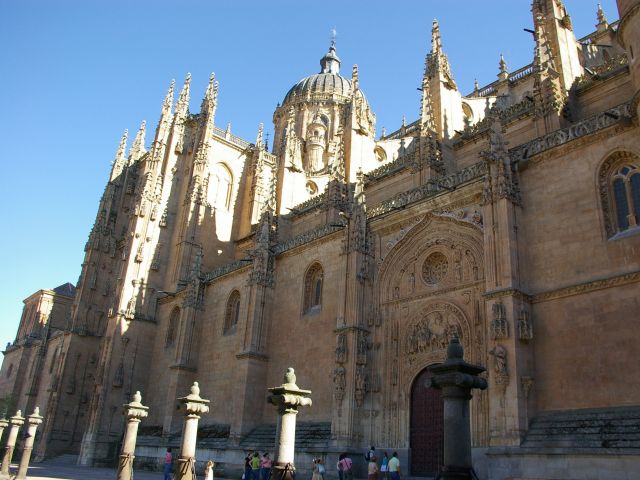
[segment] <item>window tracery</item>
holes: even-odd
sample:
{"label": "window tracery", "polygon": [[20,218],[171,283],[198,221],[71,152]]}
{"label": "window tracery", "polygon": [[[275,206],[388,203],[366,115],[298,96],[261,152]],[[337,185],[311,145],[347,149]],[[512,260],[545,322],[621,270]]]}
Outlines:
{"label": "window tracery", "polygon": [[640,218],[640,158],[633,153],[620,151],[613,154],[605,161],[600,170],[599,177],[599,185],[607,237],[611,237],[615,235],[638,227]]}

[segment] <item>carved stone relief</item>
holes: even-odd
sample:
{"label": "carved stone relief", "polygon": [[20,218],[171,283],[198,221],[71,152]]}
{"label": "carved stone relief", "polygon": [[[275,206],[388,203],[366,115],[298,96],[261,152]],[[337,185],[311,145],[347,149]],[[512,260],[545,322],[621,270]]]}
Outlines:
{"label": "carved stone relief", "polygon": [[530,342],[533,338],[533,329],[531,317],[529,312],[524,308],[520,312],[518,322],[518,328],[519,340],[525,342]]}
{"label": "carved stone relief", "polygon": [[505,307],[503,303],[498,301],[492,305],[492,318],[490,327],[491,329],[491,339],[503,339],[509,337],[509,333],[508,322],[506,316],[506,311]]}
{"label": "carved stone relief", "polygon": [[345,363],[347,360],[348,351],[347,346],[347,339],[345,334],[339,334],[337,337],[337,345],[335,350],[336,360],[337,363]]}
{"label": "carved stone relief", "polygon": [[495,383],[501,393],[504,394],[509,381],[509,375],[507,363],[507,352],[504,346],[497,344],[489,353],[493,358],[493,371]]}

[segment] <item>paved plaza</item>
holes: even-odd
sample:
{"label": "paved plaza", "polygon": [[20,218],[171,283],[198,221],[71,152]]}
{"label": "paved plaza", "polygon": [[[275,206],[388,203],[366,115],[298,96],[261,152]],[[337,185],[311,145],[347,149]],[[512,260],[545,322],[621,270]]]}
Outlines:
{"label": "paved plaza", "polygon": [[[114,480],[116,477],[116,469],[104,468],[85,467],[72,465],[52,465],[45,462],[41,463],[35,463],[30,466],[28,470],[28,480],[52,479],[63,480]],[[162,472],[134,471],[134,476],[135,480],[140,480],[163,479]],[[17,471],[18,465],[14,464],[12,467],[12,472]]]}

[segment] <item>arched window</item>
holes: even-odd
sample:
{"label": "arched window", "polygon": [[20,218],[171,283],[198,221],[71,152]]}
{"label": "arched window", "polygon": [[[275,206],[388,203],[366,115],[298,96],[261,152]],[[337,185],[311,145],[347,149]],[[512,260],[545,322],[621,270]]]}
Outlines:
{"label": "arched window", "polygon": [[230,169],[224,163],[218,163],[216,167],[215,173],[217,185],[216,198],[215,203],[217,207],[223,207],[227,209],[231,207],[232,192],[233,186],[233,176]]}
{"label": "arched window", "polygon": [[233,290],[228,299],[225,312],[225,318],[223,332],[228,333],[235,331],[235,328],[238,323],[239,319],[240,311],[240,294],[237,290]]}
{"label": "arched window", "polygon": [[168,348],[174,345],[176,340],[179,326],[180,316],[180,307],[175,307],[172,311],[169,320],[166,337],[165,344],[165,348]]}
{"label": "arched window", "polygon": [[320,264],[316,262],[309,267],[305,275],[304,282],[303,314],[305,314],[319,310],[321,306],[322,300],[323,274],[323,270]]}
{"label": "arched window", "polygon": [[602,202],[607,237],[611,237],[619,233],[639,227],[640,221],[640,158],[631,152],[615,152],[602,165],[599,176],[599,185]]}

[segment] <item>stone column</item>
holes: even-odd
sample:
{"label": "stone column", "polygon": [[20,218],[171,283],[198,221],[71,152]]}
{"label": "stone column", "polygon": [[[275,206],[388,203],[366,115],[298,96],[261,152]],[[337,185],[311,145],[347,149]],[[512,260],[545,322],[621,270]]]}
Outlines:
{"label": "stone column", "polygon": [[28,468],[36,434],[37,428],[43,422],[43,418],[39,413],[39,407],[35,407],[34,412],[27,417],[28,428],[25,440],[24,447],[21,458],[17,475],[16,475],[15,480],[26,480]]}
{"label": "stone column", "polygon": [[6,419],[3,414],[3,418],[0,419],[0,440],[2,439],[2,435],[4,431],[5,428],[8,427],[9,423],[9,420]]}
{"label": "stone column", "polygon": [[296,377],[293,368],[288,368],[284,376],[284,382],[281,386],[268,389],[270,395],[267,401],[277,407],[278,415],[276,434],[276,451],[272,473],[272,480],[294,480],[294,460],[296,419],[299,407],[312,405],[312,401],[309,397],[312,391],[300,389],[296,384]]}
{"label": "stone column", "polygon": [[13,454],[18,433],[25,420],[21,415],[21,411],[19,409],[14,416],[9,419],[10,429],[6,444],[4,455],[0,472],[1,476],[8,477],[9,475],[9,469]]}
{"label": "stone column", "polygon": [[478,376],[486,368],[466,363],[463,358],[464,352],[458,338],[454,336],[449,345],[447,351],[447,360],[442,364],[427,367],[434,375],[429,381],[432,387],[441,389],[444,405],[444,465],[441,470],[439,478],[443,480],[471,480],[477,477],[473,471],[471,449],[471,437],[469,407],[469,403],[472,397],[471,390],[475,388],[480,389],[487,389],[487,380]]}
{"label": "stone column", "polygon": [[190,390],[190,394],[177,400],[184,405],[186,411],[184,425],[182,435],[182,439],[180,455],[175,476],[175,480],[196,480],[195,467],[195,457],[198,423],[201,414],[209,412],[209,400],[200,398],[200,390],[198,382],[194,382]]}
{"label": "stone column", "polygon": [[121,451],[117,474],[117,480],[133,480],[133,464],[138,428],[141,419],[147,417],[148,413],[148,407],[142,405],[141,400],[142,400],[140,392],[136,391],[132,398],[131,403],[123,405],[123,413],[127,418],[127,422],[125,434]]}

